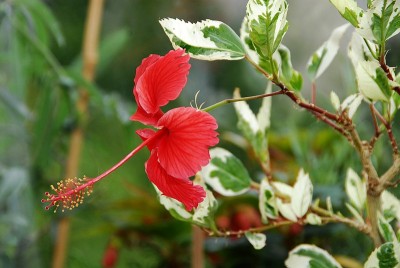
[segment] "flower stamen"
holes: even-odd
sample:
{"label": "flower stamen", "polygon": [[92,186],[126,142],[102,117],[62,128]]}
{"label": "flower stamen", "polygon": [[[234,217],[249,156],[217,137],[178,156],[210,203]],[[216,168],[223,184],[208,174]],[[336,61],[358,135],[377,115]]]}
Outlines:
{"label": "flower stamen", "polygon": [[86,177],[82,178],[84,179],[74,177],[76,178],[68,178],[57,183],[56,187],[51,184],[51,189],[55,194],[47,192],[45,194],[47,198],[40,201],[43,203],[50,203],[44,208],[48,211],[51,207],[55,207],[54,214],[61,205],[63,213],[66,210],[71,210],[77,207],[83,203],[85,196],[89,196],[93,191],[93,183]]}

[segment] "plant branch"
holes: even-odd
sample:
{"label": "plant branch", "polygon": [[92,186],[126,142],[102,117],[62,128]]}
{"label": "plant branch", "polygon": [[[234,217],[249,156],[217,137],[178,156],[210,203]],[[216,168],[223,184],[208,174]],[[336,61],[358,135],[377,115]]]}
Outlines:
{"label": "plant branch", "polygon": [[243,101],[247,101],[259,99],[273,96],[277,95],[281,95],[285,93],[282,91],[275,91],[275,92],[252,96],[246,97],[236,98],[226,99],[203,109],[202,110],[206,112],[209,112],[224,105],[236,102]]}
{"label": "plant branch", "polygon": [[375,112],[375,108],[373,103],[372,103],[369,105],[373,121],[374,129],[375,129],[375,133],[373,137],[371,139],[369,143],[371,150],[372,151],[374,147],[376,142],[379,138],[381,134],[381,132],[378,125]]}
{"label": "plant branch", "polygon": [[399,155],[399,152],[397,142],[393,134],[392,127],[390,123],[384,118],[374,106],[370,107],[373,109],[374,113],[382,123],[385,127],[387,131],[388,136],[392,147],[393,153],[395,156]]}
{"label": "plant branch", "polygon": [[319,207],[314,205],[312,206],[311,207],[311,211],[315,213],[321,217],[323,221],[327,223],[332,222],[337,222],[346,224],[368,235],[370,235],[370,226],[362,222],[344,217],[340,215],[334,214],[330,211]]}

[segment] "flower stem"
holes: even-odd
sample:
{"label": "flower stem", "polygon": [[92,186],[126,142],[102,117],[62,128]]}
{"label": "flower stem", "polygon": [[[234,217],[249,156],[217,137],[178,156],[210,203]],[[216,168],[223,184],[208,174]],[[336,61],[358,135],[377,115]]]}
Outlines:
{"label": "flower stem", "polygon": [[47,199],[42,199],[42,203],[51,203],[45,207],[48,209],[53,206],[59,207],[58,201],[63,206],[69,209],[71,209],[79,205],[82,200],[85,193],[91,193],[86,189],[89,189],[97,182],[101,180],[113,172],[127,162],[133,156],[147,145],[165,133],[165,129],[160,129],[162,130],[157,131],[154,135],[143,142],[137,147],[134,149],[121,160],[116,164],[106,171],[96,177],[92,179],[86,179],[84,184],[76,180],[67,179],[66,183],[60,182],[57,189],[52,187],[56,194],[46,193]]}
{"label": "flower stem", "polygon": [[285,93],[282,91],[275,91],[275,92],[252,96],[247,97],[235,98],[230,99],[226,99],[210,106],[203,109],[202,110],[206,112],[208,112],[227,104],[228,104],[241,101],[247,101],[259,99],[267,97],[275,96],[276,95],[281,95]]}

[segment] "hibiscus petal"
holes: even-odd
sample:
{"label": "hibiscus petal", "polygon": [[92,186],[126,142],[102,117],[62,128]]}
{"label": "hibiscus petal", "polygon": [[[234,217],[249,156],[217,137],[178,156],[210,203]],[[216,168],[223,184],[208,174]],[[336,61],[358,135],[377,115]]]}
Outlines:
{"label": "hibiscus petal", "polygon": [[193,182],[188,179],[175,178],[167,174],[165,170],[161,166],[158,161],[157,156],[157,148],[151,152],[151,155],[149,159],[146,163],[145,169],[149,179],[164,195],[172,198],[184,204],[186,210],[190,211],[198,206],[198,204],[202,202],[206,195],[205,191],[202,187],[198,185],[194,185]]}
{"label": "hibiscus petal", "polygon": [[151,55],[144,59],[142,61],[139,67],[136,68],[136,72],[134,80],[135,85],[136,85],[139,79],[143,74],[149,66],[150,66],[160,59],[161,57],[160,55],[152,54]]}
{"label": "hibiscus petal", "polygon": [[208,164],[210,159],[209,151],[209,147],[217,144],[219,140],[216,130],[218,126],[216,120],[208,113],[189,107],[179,107],[171,110],[162,116],[158,122],[159,126],[162,126],[168,130],[167,134],[160,137],[160,141],[158,147],[158,158],[161,166],[172,176],[182,178],[193,176],[204,166]]}
{"label": "hibiscus petal", "polygon": [[148,114],[154,114],[158,112],[160,108],[168,103],[168,102],[177,98],[185,85],[187,81],[187,76],[189,72],[190,66],[188,62],[190,57],[181,49],[176,50],[172,50],[149,66],[142,73],[142,69],[138,70],[140,76],[137,80],[135,88],[136,96],[135,96],[138,103]]}
{"label": "hibiscus petal", "polygon": [[[143,141],[145,141],[155,135],[156,133],[154,130],[150,129],[139,129],[141,130],[137,130],[136,132]],[[156,140],[147,144],[147,148],[151,151],[152,150],[156,147],[157,147],[159,141],[157,138]]]}
{"label": "hibiscus petal", "polygon": [[[158,121],[164,113],[159,108],[155,113],[151,114],[147,113],[141,106],[139,102],[138,101],[138,94],[135,87],[133,90],[134,97],[137,103],[137,111],[130,118],[130,120],[135,121],[137,121],[147,125],[156,126]],[[139,77],[140,77],[147,67],[153,63],[161,57],[162,56],[156,55],[152,55],[141,62],[143,63],[138,67],[136,72],[135,83],[137,83],[138,76]]]}
{"label": "hibiscus petal", "polygon": [[158,121],[162,116],[164,113],[159,109],[156,113],[152,114],[147,113],[138,103],[137,111],[130,117],[130,120],[135,121],[137,121],[147,125],[156,126],[157,126]]}

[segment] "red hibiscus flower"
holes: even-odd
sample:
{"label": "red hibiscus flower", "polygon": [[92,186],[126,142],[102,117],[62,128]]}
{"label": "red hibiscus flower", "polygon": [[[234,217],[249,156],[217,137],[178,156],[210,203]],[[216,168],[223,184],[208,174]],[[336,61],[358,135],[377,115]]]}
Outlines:
{"label": "red hibiscus flower", "polygon": [[190,107],[182,107],[173,109],[164,114],[160,107],[177,98],[185,85],[190,67],[189,62],[189,55],[185,54],[184,50],[174,50],[163,57],[152,55],[143,60],[142,64],[136,69],[135,86],[133,91],[138,107],[136,112],[130,119],[159,128],[157,132],[147,129],[137,131],[138,135],[144,140],[154,137],[156,133],[162,133],[147,146],[151,152],[150,158],[146,163],[146,172],[151,182],[165,195],[173,198],[183,203],[188,211],[197,206],[205,198],[205,190],[200,186],[195,186],[188,178],[196,174],[204,165],[208,164],[210,158],[209,147],[218,144],[216,120],[209,114]]}
{"label": "red hibiscus flower", "polygon": [[215,119],[207,113],[191,107],[181,107],[172,109],[164,114],[160,108],[178,97],[186,83],[190,67],[189,57],[182,49],[171,51],[164,56],[152,55],[143,60],[141,65],[137,68],[134,80],[135,85],[133,91],[134,96],[137,103],[137,110],[130,119],[152,126],[156,129],[143,129],[136,132],[144,142],[113,167],[97,177],[92,179],[87,178],[83,180],[69,179],[59,182],[57,188],[51,187],[55,194],[46,193],[47,199],[43,199],[42,202],[50,202],[46,209],[53,206],[71,209],[81,204],[84,196],[91,193],[93,184],[105,177],[123,164],[145,146],[150,150],[150,156],[145,165],[145,169],[150,181],[160,190],[162,194],[177,200],[184,204],[185,208],[189,211],[198,206],[205,196],[205,191],[200,185],[194,185],[189,178],[197,173],[210,160],[209,147],[216,145],[218,141],[217,124]]}

